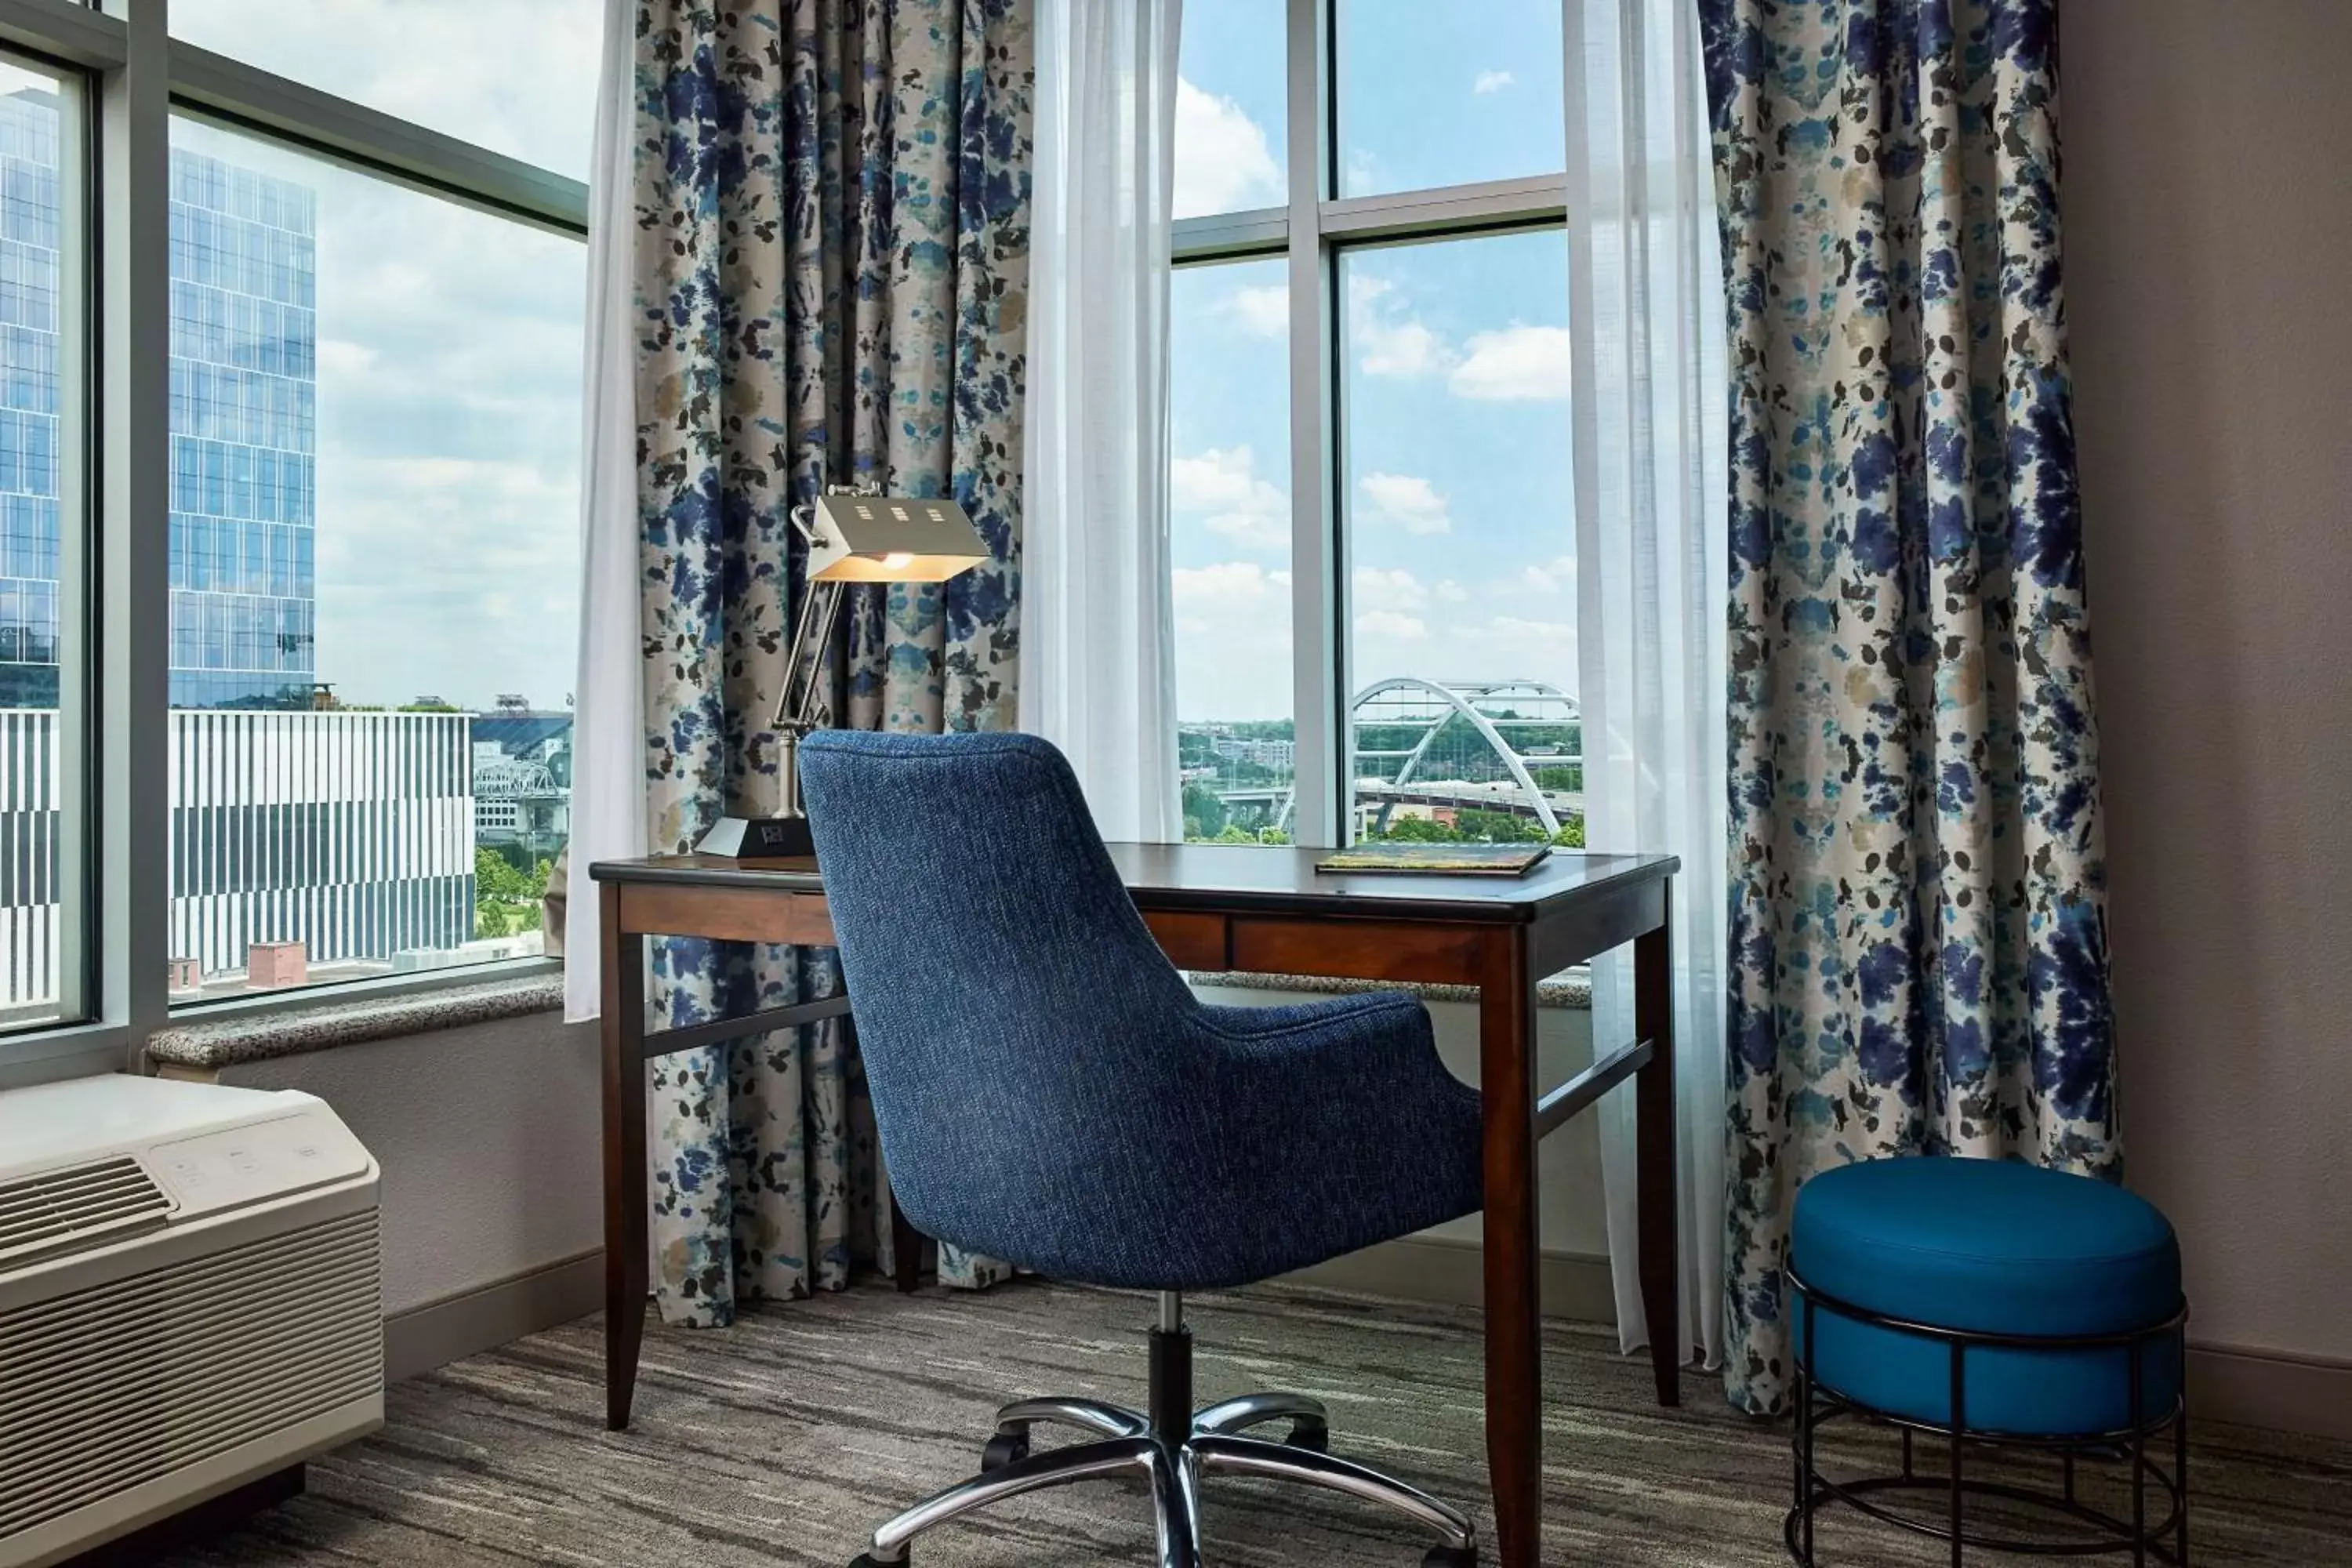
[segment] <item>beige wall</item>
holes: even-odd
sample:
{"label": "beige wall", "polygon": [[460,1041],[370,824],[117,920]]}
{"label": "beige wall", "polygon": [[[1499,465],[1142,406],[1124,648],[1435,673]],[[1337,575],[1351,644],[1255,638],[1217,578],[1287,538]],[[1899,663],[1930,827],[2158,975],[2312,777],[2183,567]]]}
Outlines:
{"label": "beige wall", "polygon": [[2068,285],[2100,703],[2129,1180],[2170,1212],[2184,1239],[2199,1342],[2352,1362],[2352,4],[2335,0],[2065,0],[2062,115]]}
{"label": "beige wall", "polygon": [[594,1026],[567,1026],[551,1013],[225,1068],[221,1081],[247,1088],[303,1089],[325,1100],[374,1155],[382,1167],[384,1310],[394,1317],[556,1267],[601,1247],[600,1063]]}

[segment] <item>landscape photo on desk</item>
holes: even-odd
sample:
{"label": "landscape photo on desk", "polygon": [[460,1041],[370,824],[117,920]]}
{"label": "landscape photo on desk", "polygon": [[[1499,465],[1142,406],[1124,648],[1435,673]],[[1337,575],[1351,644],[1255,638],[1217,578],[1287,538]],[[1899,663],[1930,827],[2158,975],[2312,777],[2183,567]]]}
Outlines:
{"label": "landscape photo on desk", "polygon": [[1549,845],[1454,845],[1410,842],[1363,844],[1328,855],[1317,862],[1318,872],[1361,872],[1474,875],[1509,877],[1522,876],[1549,855]]}

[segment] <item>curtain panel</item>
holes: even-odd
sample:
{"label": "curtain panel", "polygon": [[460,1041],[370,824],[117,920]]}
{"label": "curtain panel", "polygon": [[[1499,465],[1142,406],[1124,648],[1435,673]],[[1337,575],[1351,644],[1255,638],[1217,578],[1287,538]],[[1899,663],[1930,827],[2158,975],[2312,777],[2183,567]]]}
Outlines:
{"label": "curtain panel", "polygon": [[[724,6],[635,0],[633,155],[636,543],[647,848],[684,852],[719,815],[771,816],[782,805],[775,710],[790,634],[805,601],[804,549],[788,514],[826,483],[877,483],[897,493],[952,494],[971,513],[995,559],[946,584],[854,589],[829,665],[835,723],[900,731],[1011,728],[1017,693],[1020,469],[1032,92],[1028,8],[1017,0],[749,0]],[[666,1321],[720,1325],[742,1301],[839,1288],[856,1267],[892,1261],[870,1107],[848,1032],[831,1024],[660,1058],[650,1065],[656,1285]],[[649,1007],[660,1026],[836,994],[843,982],[832,951],[668,941],[655,944]],[[943,1279],[987,1283],[998,1266],[942,1249]]]}
{"label": "curtain panel", "polygon": [[2061,280],[2054,0],[1701,0],[1727,277],[1731,381],[1727,1273],[1727,1389],[1749,1411],[1781,1408],[1789,1384],[1782,1272],[1795,1190],[1811,1172],[1858,1159],[1923,1152],[2019,1158],[2112,1176],[2119,1166],[2098,774]]}
{"label": "curtain panel", "polygon": [[[1588,843],[1615,850],[1675,854],[1683,863],[1672,899],[1681,1350],[1713,1367],[1721,1356],[1724,1079],[1724,776],[1725,343],[1702,54],[1690,0],[1568,0],[1565,9],[1570,311],[1578,353],[1570,368],[1578,656]],[[1598,1105],[1609,1247],[1621,1346],[1630,1352],[1649,1342],[1639,1271],[1636,1104],[1626,1089]],[[1593,1038],[1633,1038],[1632,954],[1622,949],[1591,963]]]}

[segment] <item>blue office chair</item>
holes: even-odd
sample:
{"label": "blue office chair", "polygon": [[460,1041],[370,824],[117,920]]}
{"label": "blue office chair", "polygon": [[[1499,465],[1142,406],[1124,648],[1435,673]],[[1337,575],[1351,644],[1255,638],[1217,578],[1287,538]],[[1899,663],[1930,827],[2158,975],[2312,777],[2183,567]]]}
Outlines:
{"label": "blue office chair", "polygon": [[[1122,885],[1066,760],[1047,742],[1020,734],[911,736],[823,731],[801,746],[803,780],[891,1185],[908,1219],[932,1237],[1063,1280],[1158,1291],[1146,1413],[1080,1398],[1030,1399],[1003,1407],[979,1475],[883,1524],[852,1568],[907,1564],[913,1537],[952,1518],[1038,1488],[1125,1474],[1148,1479],[1156,1504],[1160,1568],[1199,1568],[1198,1478],[1225,1472],[1328,1488],[1395,1509],[1442,1536],[1424,1568],[1464,1568],[1478,1561],[1471,1521],[1450,1505],[1329,1453],[1327,1410],[1300,1394],[1262,1393],[1192,1411],[1192,1354],[1181,1292],[1255,1282],[1477,1210],[1482,1205],[1480,1100],[1439,1063],[1426,1011],[1412,996],[1383,993],[1270,1009],[1203,1005],[1158,947]],[[1032,1454],[1029,1433],[1040,1422],[1084,1428],[1096,1439]],[[1285,1442],[1244,1436],[1244,1428],[1286,1421]]]}

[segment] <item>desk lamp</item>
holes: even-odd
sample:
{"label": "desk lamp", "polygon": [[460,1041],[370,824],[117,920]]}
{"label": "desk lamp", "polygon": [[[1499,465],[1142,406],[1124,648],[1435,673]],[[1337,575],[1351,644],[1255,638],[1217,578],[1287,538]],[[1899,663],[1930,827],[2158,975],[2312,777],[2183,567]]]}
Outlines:
{"label": "desk lamp", "polygon": [[786,660],[784,687],[772,722],[782,737],[782,814],[768,819],[721,818],[696,847],[703,854],[760,858],[803,858],[814,853],[801,800],[796,752],[800,740],[822,726],[824,666],[848,584],[940,583],[991,559],[991,552],[964,510],[952,499],[887,497],[878,489],[829,485],[814,503],[794,507],[790,520],[806,541],[808,595]]}

